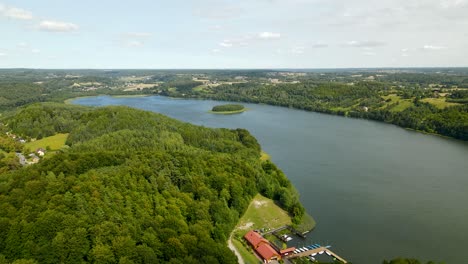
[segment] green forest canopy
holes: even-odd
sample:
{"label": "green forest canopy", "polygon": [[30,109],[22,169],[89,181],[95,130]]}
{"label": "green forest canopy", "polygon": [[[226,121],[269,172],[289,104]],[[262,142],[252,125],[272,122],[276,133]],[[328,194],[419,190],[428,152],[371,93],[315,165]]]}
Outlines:
{"label": "green forest canopy", "polygon": [[244,106],[239,104],[226,104],[222,105],[217,105],[212,108],[212,111],[215,112],[229,112],[240,111],[244,109]]}
{"label": "green forest canopy", "polygon": [[42,263],[60,262],[67,263],[93,262],[98,263],[237,263],[236,257],[226,246],[227,238],[253,196],[259,192],[268,197],[282,202],[282,206],[298,221],[304,213],[296,192],[286,177],[273,163],[260,161],[260,145],[246,130],[211,129],[180,122],[162,115],[124,107],[89,108],[51,103],[39,103],[20,109],[17,114],[4,121],[17,133],[30,137],[47,136],[57,133],[70,133],[67,143],[70,147],[39,163],[0,175],[0,261],[33,260]]}

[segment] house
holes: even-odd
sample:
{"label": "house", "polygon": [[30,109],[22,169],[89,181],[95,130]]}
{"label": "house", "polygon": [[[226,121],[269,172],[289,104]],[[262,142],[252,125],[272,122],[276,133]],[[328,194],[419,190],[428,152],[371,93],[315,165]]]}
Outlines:
{"label": "house", "polygon": [[270,246],[270,244],[261,243],[261,244],[256,250],[257,253],[264,259],[264,263],[269,263],[273,260],[280,260],[281,258],[280,254],[274,249]]}
{"label": "house", "polygon": [[251,246],[255,249],[257,249],[262,243],[269,244],[268,240],[264,239],[260,234],[252,230],[248,232],[244,237]]}
{"label": "house", "polygon": [[279,260],[281,259],[281,255],[270,245],[269,241],[264,238],[258,233],[252,230],[251,229],[244,237],[247,241],[252,247],[255,251],[264,261],[264,263],[269,263],[273,260]]}
{"label": "house", "polygon": [[46,152],[43,148],[38,148],[36,151],[36,153],[40,156],[44,156]]}

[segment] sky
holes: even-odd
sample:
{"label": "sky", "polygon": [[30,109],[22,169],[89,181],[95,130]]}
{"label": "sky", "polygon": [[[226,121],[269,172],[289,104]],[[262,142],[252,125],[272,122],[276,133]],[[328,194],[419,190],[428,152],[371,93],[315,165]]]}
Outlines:
{"label": "sky", "polygon": [[0,0],[0,68],[93,68],[108,69],[115,68],[166,69],[189,68],[318,68],[400,67],[468,67],[468,0],[245,0],[166,0],[99,1],[93,0]]}

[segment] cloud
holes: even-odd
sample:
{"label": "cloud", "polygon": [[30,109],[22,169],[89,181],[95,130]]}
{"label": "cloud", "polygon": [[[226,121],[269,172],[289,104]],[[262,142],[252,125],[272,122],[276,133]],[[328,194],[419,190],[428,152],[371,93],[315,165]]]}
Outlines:
{"label": "cloud", "polygon": [[248,46],[250,41],[253,39],[252,35],[243,35],[243,36],[231,38],[229,39],[225,39],[221,42],[218,45],[224,48],[239,47],[244,47]]}
{"label": "cloud", "polygon": [[258,38],[263,39],[278,39],[282,36],[281,35],[280,33],[268,32],[262,32],[258,34]]}
{"label": "cloud", "polygon": [[34,48],[34,49],[31,50],[31,52],[37,54],[41,52],[39,49]]}
{"label": "cloud", "polygon": [[233,45],[229,40],[225,40],[222,42],[218,44],[221,46],[227,48],[232,47]]}
{"label": "cloud", "polygon": [[211,26],[210,25],[209,30],[216,31],[221,30],[223,27],[220,25],[213,25],[215,26]]}
{"label": "cloud", "polygon": [[144,46],[144,43],[141,41],[135,40],[131,40],[126,42],[126,46],[131,47],[140,47]]}
{"label": "cloud", "polygon": [[441,7],[446,8],[456,8],[463,7],[468,5],[468,1],[466,0],[442,0],[440,3]]}
{"label": "cloud", "polygon": [[39,29],[43,31],[54,32],[71,32],[76,31],[79,29],[78,25],[71,23],[58,21],[48,20],[42,20],[38,26]]}
{"label": "cloud", "polygon": [[371,48],[385,46],[386,44],[386,43],[378,41],[350,41],[346,43],[346,46],[352,47],[363,48]]}
{"label": "cloud", "polygon": [[428,45],[424,45],[423,48],[425,50],[440,50],[447,49],[447,47],[441,46]]}
{"label": "cloud", "polygon": [[0,53],[0,57],[6,56],[8,54],[1,52]]}
{"label": "cloud", "polygon": [[211,52],[214,53],[219,53],[222,51],[219,49],[212,49]]}
{"label": "cloud", "polygon": [[312,48],[325,48],[329,47],[329,45],[324,43],[314,43],[316,44],[312,44]]}
{"label": "cloud", "polygon": [[33,19],[33,16],[31,12],[26,10],[14,7],[12,7],[2,6],[4,5],[0,6],[0,14],[8,18],[22,20],[29,20]]}

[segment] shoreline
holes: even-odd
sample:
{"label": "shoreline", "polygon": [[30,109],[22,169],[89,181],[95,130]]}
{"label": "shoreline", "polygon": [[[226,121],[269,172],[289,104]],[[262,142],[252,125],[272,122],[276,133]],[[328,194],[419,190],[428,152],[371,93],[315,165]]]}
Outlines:
{"label": "shoreline", "polygon": [[72,101],[79,99],[86,98],[102,96],[108,96],[116,98],[136,98],[152,96],[153,95],[144,94],[126,95],[114,95],[104,94],[101,94],[97,95],[81,96],[65,99],[63,102],[63,103],[68,104],[72,104]]}
{"label": "shoreline", "polygon": [[[176,100],[191,100],[218,101],[225,102],[242,103],[246,103],[271,106],[285,108],[289,108],[301,111],[334,116],[346,118],[360,119],[369,121],[391,125],[401,128],[405,130],[439,137],[451,140],[455,140],[459,142],[463,142],[468,143],[468,141],[436,133],[418,130],[416,129],[400,126],[396,124],[389,122],[381,121],[367,118],[357,117],[345,116],[332,112],[325,112],[315,111],[292,107],[289,107],[281,105],[275,105],[264,103],[259,102],[257,103],[253,102],[237,101],[226,101],[210,99],[206,98],[194,97],[178,97],[162,95],[150,94],[123,95],[114,95],[102,94],[99,95],[82,96],[71,98],[64,100],[64,104],[71,104],[71,100],[72,101],[76,99],[92,97],[103,96],[109,96],[117,98],[134,97],[140,97],[159,96],[168,98]],[[245,108],[238,111],[220,112],[208,111],[209,113],[216,114],[225,114],[223,115],[238,114],[250,110],[249,108]]]}

